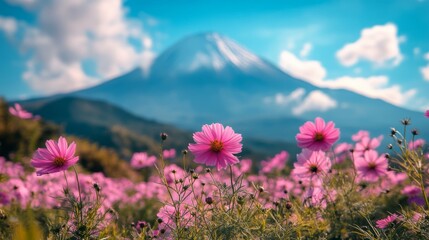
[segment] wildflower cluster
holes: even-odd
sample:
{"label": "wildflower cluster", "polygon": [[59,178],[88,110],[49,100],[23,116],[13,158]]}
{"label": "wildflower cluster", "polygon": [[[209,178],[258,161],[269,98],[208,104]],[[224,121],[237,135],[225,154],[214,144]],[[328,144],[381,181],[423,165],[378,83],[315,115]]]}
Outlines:
{"label": "wildflower cluster", "polygon": [[[143,175],[144,182],[133,182],[127,179],[111,179],[100,173],[86,173],[79,166],[79,158],[76,154],[77,143],[69,143],[65,137],[47,141],[44,148],[37,149],[29,162],[36,172],[30,172],[22,165],[0,157],[0,239],[14,238],[25,231],[22,227],[25,222],[22,218],[30,211],[32,221],[43,230],[32,234],[40,238],[63,239],[102,239],[107,237],[117,239],[314,239],[429,239],[428,158],[424,139],[418,139],[418,130],[409,128],[411,121],[407,119],[402,120],[403,132],[394,129],[390,130],[391,142],[385,144],[383,136],[371,137],[369,132],[362,130],[340,143],[340,130],[332,123],[319,117],[303,124],[296,135],[296,140],[301,152],[296,157],[283,150],[272,157],[259,162],[241,157],[242,147],[242,135],[235,132],[231,127],[216,123],[203,126],[201,131],[193,134],[194,142],[179,154],[175,149],[163,149],[164,143],[172,137],[163,132],[160,136],[161,148],[157,156],[144,152],[133,153],[130,165]],[[15,114],[25,119],[28,114]],[[15,106],[15,112],[24,110]]]}

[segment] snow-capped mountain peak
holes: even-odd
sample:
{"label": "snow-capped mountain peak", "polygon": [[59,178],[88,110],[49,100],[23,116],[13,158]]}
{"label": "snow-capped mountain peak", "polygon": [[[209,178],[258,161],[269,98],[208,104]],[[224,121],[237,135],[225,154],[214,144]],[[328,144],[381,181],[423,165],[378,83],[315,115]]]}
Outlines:
{"label": "snow-capped mountain peak", "polygon": [[151,71],[157,74],[166,72],[166,62],[171,68],[167,70],[171,74],[177,74],[196,71],[202,68],[206,69],[210,69],[215,71],[219,71],[227,67],[234,67],[244,71],[253,68],[265,68],[267,67],[264,61],[232,40],[217,33],[204,33],[191,36],[182,40],[168,49],[156,59]]}

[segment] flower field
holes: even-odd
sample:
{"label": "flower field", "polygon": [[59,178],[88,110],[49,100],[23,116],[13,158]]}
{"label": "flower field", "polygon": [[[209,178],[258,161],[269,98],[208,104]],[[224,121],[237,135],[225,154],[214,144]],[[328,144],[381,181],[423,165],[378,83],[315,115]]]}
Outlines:
{"label": "flower field", "polygon": [[[242,139],[247,137],[233,131],[233,126],[224,126],[220,123],[203,125],[201,130],[193,134],[194,142],[189,143],[187,149],[164,149],[164,145],[174,137],[160,132],[158,153],[135,152],[129,164],[140,177],[109,177],[102,173],[90,171],[81,165],[80,144],[71,137],[60,135],[42,140],[46,143],[37,145],[28,155],[15,153],[0,157],[0,239],[356,239],[429,239],[429,180],[427,148],[417,129],[408,118],[398,121],[398,125],[386,130],[386,136],[373,136],[363,129],[340,143],[341,130],[333,122],[319,117],[305,123],[295,132],[297,144],[303,150],[295,157],[284,150],[268,159],[247,159],[240,156],[243,147]],[[9,107],[8,117],[19,123],[29,131],[43,120],[26,111],[19,105]],[[429,117],[429,112],[421,118]],[[2,130],[7,133],[7,126]]]}

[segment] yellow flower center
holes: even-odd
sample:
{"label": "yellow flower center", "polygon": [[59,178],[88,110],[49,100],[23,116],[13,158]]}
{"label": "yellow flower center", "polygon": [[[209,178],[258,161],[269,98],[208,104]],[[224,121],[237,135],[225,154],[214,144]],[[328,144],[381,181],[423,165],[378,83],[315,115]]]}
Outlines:
{"label": "yellow flower center", "polygon": [[57,167],[61,167],[65,165],[66,161],[64,158],[60,157],[56,157],[53,162],[53,164]]}
{"label": "yellow flower center", "polygon": [[220,152],[223,148],[223,144],[222,142],[218,140],[213,140],[215,141],[211,142],[210,147],[211,145],[211,150],[215,152]]}
{"label": "yellow flower center", "polygon": [[324,135],[322,133],[318,132],[315,134],[314,140],[320,142],[318,141],[323,141],[324,139]]}

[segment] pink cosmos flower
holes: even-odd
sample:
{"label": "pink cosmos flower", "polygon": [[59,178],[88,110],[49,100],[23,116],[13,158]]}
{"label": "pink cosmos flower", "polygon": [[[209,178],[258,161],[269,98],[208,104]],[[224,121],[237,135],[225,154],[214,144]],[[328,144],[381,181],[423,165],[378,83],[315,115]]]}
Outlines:
{"label": "pink cosmos flower", "polygon": [[425,115],[424,113],[425,117],[429,118],[429,110],[426,110]]}
{"label": "pink cosmos flower", "polygon": [[374,150],[380,146],[382,139],[383,141],[383,137],[381,134],[380,136],[376,138],[372,138],[372,139],[368,136],[364,137],[358,142],[356,144],[354,151],[356,153],[362,153],[369,150]]}
{"label": "pink cosmos flower", "polygon": [[408,147],[411,150],[415,150],[421,148],[425,145],[425,140],[423,139],[417,139],[413,141],[411,141],[409,142]]}
{"label": "pink cosmos flower", "polygon": [[334,163],[339,164],[343,162],[348,158],[351,158],[351,154],[350,149],[353,149],[353,145],[352,145],[348,143],[341,143],[337,145],[334,150],[334,154],[331,154],[331,156],[333,160]]}
{"label": "pink cosmos flower", "polygon": [[216,166],[218,170],[226,168],[229,165],[235,164],[239,162],[238,158],[234,154],[240,153],[242,149],[242,143],[241,145],[242,138],[241,134],[236,134],[232,128],[228,126],[224,128],[223,124],[215,123],[210,125],[204,125],[202,128],[202,132],[197,132],[193,134],[193,138],[196,143],[194,144],[189,144],[188,148],[195,156],[194,160],[196,163],[205,164],[209,166]]}
{"label": "pink cosmos flower", "polygon": [[308,148],[315,151],[321,150],[326,152],[339,138],[340,132],[338,128],[335,128],[335,124],[331,121],[326,124],[323,118],[317,117],[314,123],[307,121],[304,125],[300,127],[300,133],[296,134],[296,139],[299,147],[304,148]]}
{"label": "pink cosmos flower", "polygon": [[271,159],[267,161],[262,161],[261,164],[262,167],[261,172],[264,173],[269,173],[274,170],[280,170],[284,169],[289,156],[289,154],[285,151],[283,151],[278,154],[277,154]]}
{"label": "pink cosmos flower", "polygon": [[364,130],[361,130],[356,133],[357,134],[352,135],[352,140],[356,142],[360,141],[361,139],[365,137],[369,137],[369,132]]}
{"label": "pink cosmos flower", "polygon": [[16,103],[15,103],[14,107],[9,107],[9,113],[19,118],[24,119],[31,119],[33,116],[33,114],[24,110],[20,104]]}
{"label": "pink cosmos flower", "polygon": [[163,150],[163,158],[166,159],[171,159],[176,157],[176,150],[172,148],[173,149],[169,149]]}
{"label": "pink cosmos flower", "polygon": [[378,153],[374,150],[369,150],[364,152],[363,156],[356,157],[354,163],[359,179],[365,181],[371,182],[375,182],[382,176],[386,175],[388,167],[388,162],[384,155],[378,156]]}
{"label": "pink cosmos flower", "polygon": [[145,152],[137,152],[139,153],[134,153],[131,160],[131,166],[136,169],[140,169],[145,167],[149,167],[153,165],[156,161],[156,157],[154,156],[150,156]]}
{"label": "pink cosmos flower", "polygon": [[302,153],[297,155],[297,161],[294,165],[293,174],[301,178],[311,179],[314,177],[317,179],[319,179],[329,171],[331,167],[331,162],[328,158],[323,151],[312,151],[308,149],[303,149]]}
{"label": "pink cosmos flower", "polygon": [[400,217],[396,214],[393,214],[383,219],[377,220],[376,223],[376,227],[380,229],[384,229],[384,228],[388,227],[388,225],[398,219]]}
{"label": "pink cosmos flower", "polygon": [[41,148],[37,149],[33,156],[31,160],[31,165],[37,169],[36,173],[39,176],[45,174],[53,173],[66,170],[73,165],[79,160],[79,156],[74,156],[76,148],[75,142],[72,142],[69,146],[65,138],[61,136],[57,142],[50,140],[46,141],[46,148]]}

